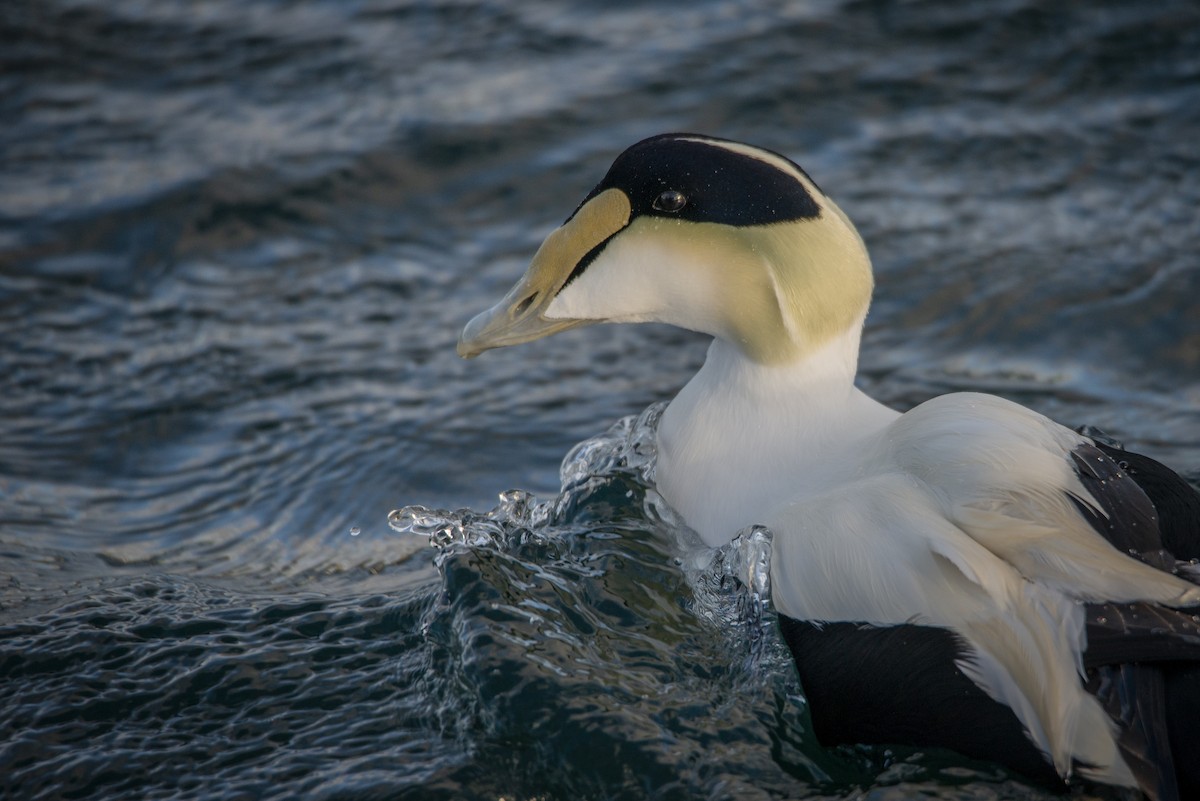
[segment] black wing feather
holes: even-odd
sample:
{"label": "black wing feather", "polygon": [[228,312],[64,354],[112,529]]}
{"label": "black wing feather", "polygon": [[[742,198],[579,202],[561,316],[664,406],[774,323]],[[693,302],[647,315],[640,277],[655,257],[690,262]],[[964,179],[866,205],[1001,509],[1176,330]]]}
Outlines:
{"label": "black wing feather", "polygon": [[1106,455],[1139,486],[1152,503],[1158,514],[1161,546],[1179,560],[1200,559],[1200,493],[1175,471],[1151,458],[1097,442],[1096,447]]}
{"label": "black wing feather", "polygon": [[1159,529],[1159,518],[1156,508],[1147,494],[1113,459],[1096,445],[1084,444],[1076,448],[1071,455],[1079,479],[1101,508],[1097,510],[1075,498],[1076,506],[1093,527],[1117,548],[1159,569],[1174,571],[1175,558],[1164,549]]}
{"label": "black wing feather", "polygon": [[1200,661],[1200,623],[1192,613],[1162,607],[1147,603],[1106,603],[1087,605],[1087,650],[1084,655],[1084,667],[1089,668],[1135,662],[1144,663]]}
{"label": "black wing feather", "polygon": [[1083,657],[1089,680],[1087,686],[1118,725],[1120,751],[1150,801],[1197,798],[1200,787],[1200,772],[1193,757],[1200,752],[1200,738],[1191,716],[1200,712],[1200,623],[1189,613],[1143,603],[1125,604],[1110,603],[1087,605],[1087,627],[1088,647]]}
{"label": "black wing feather", "polygon": [[1121,753],[1148,801],[1176,801],[1182,798],[1176,778],[1175,762],[1167,727],[1161,724],[1168,716],[1163,672],[1156,668],[1130,664],[1102,666],[1089,672],[1086,689],[1094,695],[1118,727],[1118,743]]}

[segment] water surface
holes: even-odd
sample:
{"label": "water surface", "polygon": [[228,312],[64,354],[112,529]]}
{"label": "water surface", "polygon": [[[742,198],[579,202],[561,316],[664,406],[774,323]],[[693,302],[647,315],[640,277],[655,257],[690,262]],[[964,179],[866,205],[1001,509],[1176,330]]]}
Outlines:
{"label": "water surface", "polygon": [[[994,769],[935,754],[819,750],[807,728],[801,693],[770,624],[722,569],[683,547],[637,471],[611,460],[597,467],[597,484],[560,493],[559,464],[575,444],[675,393],[703,360],[704,338],[658,326],[593,327],[464,363],[452,348],[463,322],[507,290],[536,248],[630,142],[666,130],[695,130],[769,146],[797,160],[858,224],[873,254],[879,287],[864,339],[861,385],[898,409],[958,388],[999,392],[1071,425],[1092,424],[1194,477],[1200,476],[1200,225],[1200,14],[1192,4],[883,3],[647,2],[104,2],[8,2],[0,16],[0,610],[0,780],[12,797],[597,798],[1043,798],[1042,792]],[[443,547],[388,526],[389,511],[408,505],[476,512]],[[487,513],[510,487],[533,492],[554,514]]]}

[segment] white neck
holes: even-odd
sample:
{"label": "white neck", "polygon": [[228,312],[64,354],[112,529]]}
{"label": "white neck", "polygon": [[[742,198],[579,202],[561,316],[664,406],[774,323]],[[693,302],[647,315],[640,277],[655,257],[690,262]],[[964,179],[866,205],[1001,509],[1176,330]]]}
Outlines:
{"label": "white neck", "polygon": [[735,346],[720,339],[714,340],[702,369],[681,391],[665,412],[659,427],[656,481],[660,493],[711,546],[727,542],[743,527],[762,522],[771,502],[785,496],[793,500],[839,482],[840,463],[857,450],[853,443],[876,433],[899,416],[853,387],[861,328],[856,326],[801,358],[784,364],[766,365],[752,361]]}

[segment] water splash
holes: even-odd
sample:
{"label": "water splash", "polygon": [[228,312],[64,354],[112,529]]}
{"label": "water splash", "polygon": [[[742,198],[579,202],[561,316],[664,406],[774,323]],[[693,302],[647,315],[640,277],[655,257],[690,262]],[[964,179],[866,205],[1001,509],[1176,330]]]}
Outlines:
{"label": "water splash", "polygon": [[[534,660],[546,637],[572,643],[612,625],[595,611],[597,592],[588,590],[587,579],[601,583],[605,593],[613,593],[639,617],[665,613],[675,628],[684,617],[707,627],[726,663],[736,664],[740,680],[752,681],[778,646],[770,604],[771,533],[761,526],[748,527],[726,545],[715,550],[705,545],[653,488],[657,427],[666,403],[656,403],[639,414],[620,419],[603,432],[574,446],[562,460],[560,494],[545,502],[520,489],[500,493],[499,504],[485,513],[468,509],[440,510],[414,505],[391,512],[389,526],[400,534],[425,537],[437,551],[434,560],[446,588],[443,605],[431,613],[435,616],[451,615],[456,592],[475,592],[466,576],[490,582],[506,599],[493,607],[538,628],[536,634],[509,635]],[[678,583],[679,590],[674,599],[639,600],[646,590],[625,585],[625,575],[613,575],[612,564],[638,560],[658,584]],[[559,588],[552,604],[536,597],[543,584]],[[556,674],[570,669],[557,665]]]}
{"label": "water splash", "polygon": [[[554,730],[556,741],[622,754],[617,763],[641,764],[640,772],[664,770],[662,782],[681,782],[705,796],[716,778],[690,774],[693,765],[744,764],[746,741],[802,740],[794,676],[787,651],[774,633],[775,619],[769,603],[771,538],[766,528],[750,527],[721,549],[706,547],[653,488],[656,430],[666,404],[655,404],[573,447],[561,462],[561,492],[546,501],[518,489],[502,493],[496,506],[485,512],[407,506],[389,515],[389,526],[398,533],[429,539],[441,585],[423,620],[422,632],[445,673],[429,694],[440,699],[442,725],[482,762],[491,749],[508,756],[517,741],[524,770],[537,772],[539,786],[555,785],[562,797],[597,795],[625,780],[601,767],[581,774],[578,759],[568,780],[558,766],[561,756],[529,733]],[[787,766],[790,776],[818,774],[804,757]],[[776,775],[780,767],[772,761],[761,775]],[[797,730],[779,735],[780,720]],[[670,742],[669,758],[658,747]]]}
{"label": "water splash", "polygon": [[638,415],[629,415],[617,421],[606,432],[577,444],[564,458],[560,471],[561,492],[566,495],[593,480],[602,480],[615,473],[624,471],[636,476],[647,485],[653,485],[656,460],[656,433],[661,417],[667,406],[667,402],[660,402],[651,405]]}
{"label": "water splash", "polygon": [[400,534],[428,537],[431,545],[440,549],[458,545],[475,548],[490,547],[504,548],[516,539],[548,535],[552,529],[573,519],[580,509],[596,502],[596,496],[616,488],[624,488],[624,500],[643,497],[649,523],[683,526],[678,517],[652,487],[656,457],[655,440],[658,423],[666,406],[666,402],[653,404],[640,414],[623,417],[603,433],[578,443],[564,457],[560,470],[561,491],[553,500],[541,501],[528,491],[513,489],[500,493],[498,505],[483,514],[470,509],[441,510],[410,504],[388,515],[388,526]]}

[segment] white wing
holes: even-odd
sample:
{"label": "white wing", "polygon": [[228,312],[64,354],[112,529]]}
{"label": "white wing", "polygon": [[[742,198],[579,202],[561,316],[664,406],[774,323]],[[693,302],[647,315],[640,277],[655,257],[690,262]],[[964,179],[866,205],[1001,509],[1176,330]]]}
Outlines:
{"label": "white wing", "polygon": [[1023,576],[1079,600],[1125,602],[1143,600],[1183,607],[1200,603],[1200,587],[1137,560],[1117,550],[1081,515],[1076,499],[1104,517],[1103,508],[1082,484],[1070,454],[1087,440],[1031,410],[993,396],[963,392],[936,398],[903,415],[891,428],[890,450],[897,467],[923,481],[945,517],[976,541],[1021,572]]}
{"label": "white wing", "polygon": [[973,648],[974,656],[959,667],[995,699],[1009,706],[1065,778],[1077,762],[1090,777],[1131,787],[1137,784],[1119,753],[1112,724],[1098,702],[1083,689],[1081,655],[1086,647],[1082,601],[1149,601],[1183,606],[1200,602],[1200,587],[1147,565],[1115,549],[1087,521],[1073,498],[1104,514],[1075,471],[1070,452],[1087,440],[1039,415],[998,398],[963,393],[935,399],[902,416],[883,433],[874,454],[859,454],[866,468],[858,480],[777,508],[764,521],[775,533],[772,575],[774,602],[782,613],[802,620],[851,621],[887,625],[911,622],[954,630]]}

